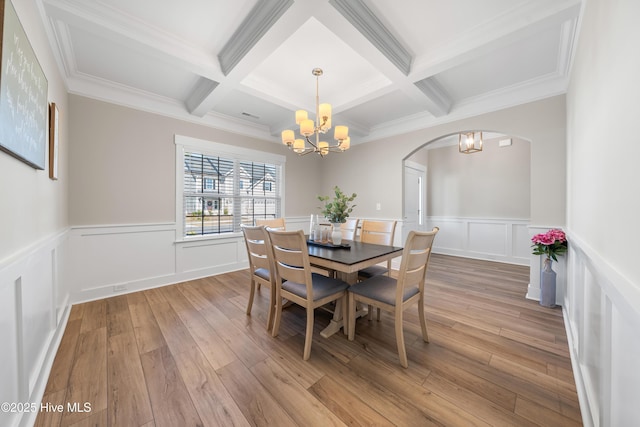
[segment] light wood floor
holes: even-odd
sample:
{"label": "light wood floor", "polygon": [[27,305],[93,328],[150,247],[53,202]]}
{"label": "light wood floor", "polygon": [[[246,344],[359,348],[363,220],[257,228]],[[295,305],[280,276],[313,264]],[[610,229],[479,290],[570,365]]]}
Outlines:
{"label": "light wood floor", "polygon": [[296,306],[286,309],[279,337],[273,340],[265,331],[268,290],[263,289],[255,300],[252,317],[245,314],[248,291],[248,271],[236,272],[74,306],[42,401],[51,405],[90,402],[91,412],[39,413],[36,426],[202,426],[207,425],[316,426],[340,425],[457,426],[567,426],[582,425],[560,308],[550,310],[524,298],[530,270],[525,267],[434,255],[428,270],[426,311],[431,343],[422,342],[416,307],[407,310],[404,327],[410,368],[401,368],[397,359],[392,318],[383,313],[381,322],[358,319],[355,342],[349,342],[341,332],[325,340],[318,333],[329,322],[330,314],[316,311],[316,330],[309,362],[302,361],[305,313]]}

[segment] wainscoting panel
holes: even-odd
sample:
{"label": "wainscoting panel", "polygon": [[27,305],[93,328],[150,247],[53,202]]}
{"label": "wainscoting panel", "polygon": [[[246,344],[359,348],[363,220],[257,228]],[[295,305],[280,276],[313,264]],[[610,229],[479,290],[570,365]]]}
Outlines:
{"label": "wainscoting panel", "polygon": [[477,222],[468,222],[468,248],[469,252],[481,255],[496,256],[506,256],[508,252],[508,230],[507,225],[503,223],[485,222]]}
{"label": "wainscoting panel", "polygon": [[[21,293],[22,307],[24,359],[28,380],[29,390],[33,390],[36,381],[40,370],[41,362],[46,354],[47,348],[42,346],[42,337],[48,337],[55,327],[55,311],[52,267],[49,252],[33,257],[22,277]],[[46,282],[47,286],[36,286]]]}
{"label": "wainscoting panel", "polygon": [[527,229],[529,221],[512,219],[463,218],[449,217],[428,217],[426,230],[438,225],[440,230],[434,244],[434,253],[438,253],[471,258],[489,260],[522,265],[530,265],[530,259],[528,254],[530,243]]}
{"label": "wainscoting panel", "polygon": [[25,410],[18,406],[32,404],[39,408],[40,403],[58,345],[65,327],[69,311],[68,293],[59,285],[65,281],[60,277],[65,268],[60,263],[64,258],[56,255],[60,252],[64,253],[68,234],[67,230],[44,239],[5,260],[0,261],[0,339],[3,345],[0,355],[0,401],[17,405],[0,411],[0,426],[25,426],[32,425],[35,419],[36,413],[30,409]]}
{"label": "wainscoting panel", "polygon": [[212,240],[206,240],[194,242],[185,242],[177,244],[178,272],[190,274],[211,270],[213,268],[221,271],[228,268],[237,269],[240,261],[246,260],[246,247],[241,236],[232,237]]}
{"label": "wainscoting panel", "polygon": [[[0,286],[0,340],[3,344],[3,350],[0,356],[0,385],[0,402],[20,402],[23,394],[20,389],[22,376],[19,372],[25,364],[20,359],[22,352],[22,341],[18,338],[23,335],[18,329],[22,326],[21,305],[19,300],[20,290],[20,279],[6,280],[4,276]],[[1,411],[0,416],[0,425],[17,425],[17,414]]]}
{"label": "wainscoting panel", "polygon": [[173,274],[175,270],[175,256],[173,247],[175,240],[175,227],[171,224],[159,225],[111,226],[73,228],[70,237],[75,274],[76,292],[115,286],[126,288],[130,282]]}
{"label": "wainscoting panel", "polygon": [[528,224],[524,223],[513,223],[511,229],[512,236],[511,237],[511,248],[513,256],[518,259],[528,259],[531,253],[530,238]]}
{"label": "wainscoting panel", "polygon": [[567,287],[563,304],[566,327],[575,378],[581,405],[584,426],[625,426],[636,425],[640,419],[640,407],[637,403],[637,398],[640,394],[640,372],[637,368],[637,361],[632,356],[640,353],[640,289],[609,266],[597,253],[568,232],[569,248],[567,270]]}
{"label": "wainscoting panel", "polygon": [[71,298],[74,303],[98,299],[179,282],[235,270],[247,267],[245,250],[241,234],[225,237],[216,236],[209,238],[177,241],[175,223],[162,224],[116,225],[72,228],[70,240],[72,265],[71,270]]}

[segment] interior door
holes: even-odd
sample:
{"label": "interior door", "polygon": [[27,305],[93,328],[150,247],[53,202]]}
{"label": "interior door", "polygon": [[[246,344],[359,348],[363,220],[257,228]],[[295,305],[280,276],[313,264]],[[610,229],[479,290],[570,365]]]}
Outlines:
{"label": "interior door", "polygon": [[404,244],[408,235],[411,230],[424,231],[426,204],[426,166],[414,162],[404,161],[404,189],[403,224],[402,228],[403,232],[403,236],[402,243]]}

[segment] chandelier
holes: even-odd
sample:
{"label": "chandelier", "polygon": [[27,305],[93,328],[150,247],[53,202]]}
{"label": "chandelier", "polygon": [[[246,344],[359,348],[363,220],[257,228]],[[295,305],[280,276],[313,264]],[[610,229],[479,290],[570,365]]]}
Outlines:
{"label": "chandelier", "polygon": [[322,157],[326,156],[329,152],[342,152],[350,148],[350,139],[348,135],[348,127],[340,125],[335,126],[334,135],[334,139],[339,142],[332,145],[325,141],[321,140],[320,134],[326,134],[331,128],[331,105],[326,103],[320,104],[318,91],[319,83],[319,76],[323,75],[323,70],[319,68],[313,68],[312,73],[316,78],[316,94],[315,105],[316,111],[315,122],[308,118],[308,113],[304,110],[297,110],[295,114],[296,123],[300,127],[299,132],[305,139],[296,139],[295,134],[293,130],[286,130],[282,131],[282,142],[299,155],[305,155],[313,152],[317,153]]}
{"label": "chandelier", "polygon": [[483,150],[483,137],[482,132],[466,132],[459,134],[459,152],[461,153],[468,154],[476,152],[479,152]]}

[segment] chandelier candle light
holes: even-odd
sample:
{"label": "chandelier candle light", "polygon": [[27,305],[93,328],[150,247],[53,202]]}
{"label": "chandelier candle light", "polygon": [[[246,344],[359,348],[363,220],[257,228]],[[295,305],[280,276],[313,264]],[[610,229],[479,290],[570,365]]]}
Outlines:
{"label": "chandelier candle light", "polygon": [[[331,117],[332,109],[330,104],[319,104],[319,76],[323,75],[323,70],[319,68],[313,68],[312,73],[316,78],[316,97],[315,101],[316,113],[316,120],[309,119],[307,111],[303,110],[297,110],[295,114],[296,123],[300,127],[299,132],[305,139],[296,139],[295,134],[293,130],[286,130],[282,131],[282,142],[299,155],[304,155],[313,152],[318,153],[322,158],[330,152],[342,152],[350,148],[350,139],[348,135],[348,127],[340,125],[335,127],[334,134],[334,139],[339,142],[331,146],[328,142],[320,140],[320,134],[324,134],[331,129]],[[315,134],[315,141],[310,138]]]}

